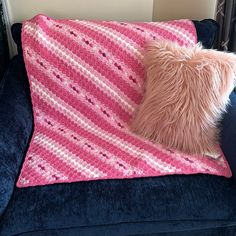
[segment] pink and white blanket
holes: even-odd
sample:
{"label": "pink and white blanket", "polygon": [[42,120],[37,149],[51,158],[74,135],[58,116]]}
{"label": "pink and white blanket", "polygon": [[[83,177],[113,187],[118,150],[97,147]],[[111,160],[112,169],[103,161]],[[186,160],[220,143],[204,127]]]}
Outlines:
{"label": "pink and white blanket", "polygon": [[165,39],[176,41],[181,45],[194,45],[197,41],[195,28],[191,20],[181,20],[168,22],[146,23],[126,23],[97,21],[55,20],[39,14],[34,19],[24,22],[22,36],[24,57],[30,85],[34,116],[34,132],[17,185],[21,187],[103,179],[115,179],[132,178],[181,174],[193,174],[200,173],[231,177],[231,172],[228,165],[223,156],[217,160],[199,156],[189,156],[172,150],[168,150],[160,145],[155,145],[148,141],[136,136],[129,131],[128,125],[133,113],[142,99],[143,89],[143,84],[145,76],[142,60],[144,46],[147,41],[155,39]]}

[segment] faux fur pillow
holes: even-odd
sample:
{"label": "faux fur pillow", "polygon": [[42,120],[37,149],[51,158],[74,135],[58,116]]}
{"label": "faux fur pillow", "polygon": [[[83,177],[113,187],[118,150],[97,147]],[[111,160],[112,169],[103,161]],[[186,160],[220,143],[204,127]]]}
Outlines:
{"label": "faux fur pillow", "polygon": [[131,128],[134,132],[153,141],[189,154],[209,154],[214,157],[217,153],[216,149],[218,142],[218,133],[217,124],[229,100],[229,95],[234,87],[234,77],[236,69],[236,56],[232,54],[220,52],[212,50],[202,49],[201,44],[190,48],[182,47],[175,43],[166,41],[161,42],[154,42],[149,45],[146,50],[145,60],[147,75],[146,86],[146,90],[143,101],[133,121]]}

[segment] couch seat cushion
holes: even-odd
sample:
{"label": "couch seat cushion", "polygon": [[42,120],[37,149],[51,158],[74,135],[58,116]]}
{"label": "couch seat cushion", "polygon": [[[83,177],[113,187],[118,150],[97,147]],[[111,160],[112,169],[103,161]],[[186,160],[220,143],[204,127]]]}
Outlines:
{"label": "couch seat cushion", "polygon": [[150,178],[145,178],[129,180],[106,180],[74,183],[70,184],[60,184],[48,186],[15,189],[14,195],[0,224],[0,236],[25,235],[44,235],[48,236],[55,235],[59,236],[63,235],[94,235],[98,236],[111,235],[115,236],[158,233],[181,231],[187,231],[207,229],[211,229],[219,227],[236,227],[236,185],[232,180],[221,177],[206,175],[194,175],[186,176],[170,176]]}

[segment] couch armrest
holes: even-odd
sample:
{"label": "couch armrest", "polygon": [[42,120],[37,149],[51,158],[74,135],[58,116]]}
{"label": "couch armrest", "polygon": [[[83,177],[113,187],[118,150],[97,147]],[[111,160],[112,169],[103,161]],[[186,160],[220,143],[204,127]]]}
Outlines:
{"label": "couch armrest", "polygon": [[31,136],[33,123],[31,103],[29,93],[29,87],[22,57],[18,56],[11,61],[7,70],[0,84],[0,216],[1,216],[7,205],[10,199],[15,186],[16,179],[20,170],[23,159],[28,146],[29,140]]}
{"label": "couch armrest", "polygon": [[224,115],[221,124],[221,147],[223,151],[233,173],[234,180],[236,181],[236,93],[232,92],[230,96],[231,104],[228,106],[227,111]]}

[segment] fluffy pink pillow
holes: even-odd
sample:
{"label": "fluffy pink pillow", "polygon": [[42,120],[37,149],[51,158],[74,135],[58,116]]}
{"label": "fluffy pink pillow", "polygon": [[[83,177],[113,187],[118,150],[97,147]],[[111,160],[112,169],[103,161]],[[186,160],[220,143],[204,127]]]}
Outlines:
{"label": "fluffy pink pillow", "polygon": [[229,95],[234,87],[234,82],[236,67],[236,56],[232,54],[220,52],[212,50],[202,49],[201,44],[190,48],[180,46],[176,43],[165,41],[150,43],[146,50],[145,60],[147,75],[145,95],[131,126],[132,131],[153,141],[189,154],[207,154],[216,155],[216,148],[218,141],[218,134],[217,123],[221,117],[222,112],[224,111],[229,100]]}

